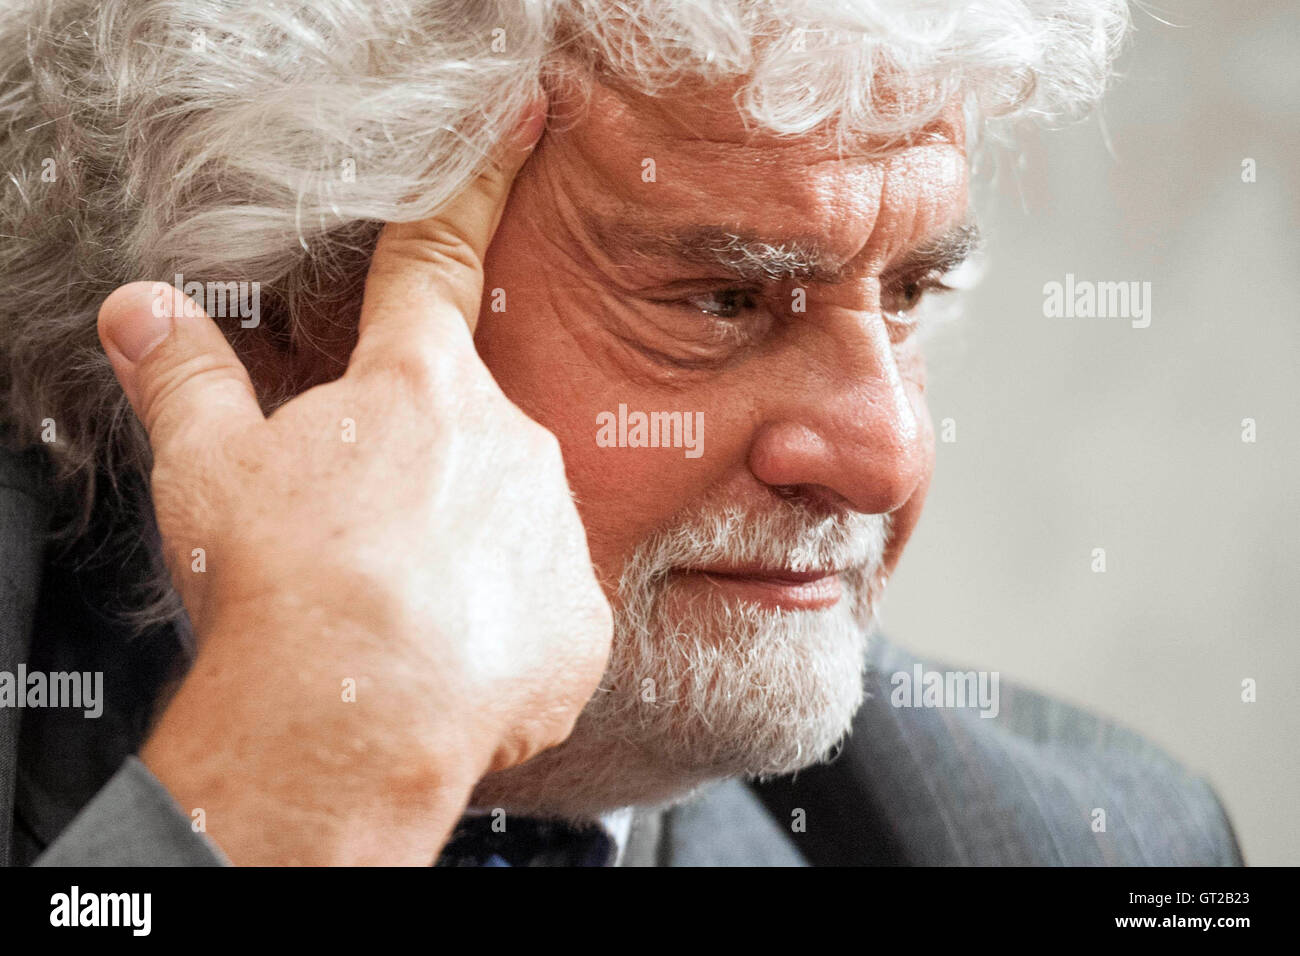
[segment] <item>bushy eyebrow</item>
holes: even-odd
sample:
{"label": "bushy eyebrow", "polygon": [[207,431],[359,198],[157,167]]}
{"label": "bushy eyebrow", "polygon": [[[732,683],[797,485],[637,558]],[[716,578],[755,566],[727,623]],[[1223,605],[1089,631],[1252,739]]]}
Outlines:
{"label": "bushy eyebrow", "polygon": [[955,270],[980,250],[982,239],[978,225],[972,220],[966,220],[911,250],[887,268],[886,274],[901,276],[926,275],[941,275]]}
{"label": "bushy eyebrow", "polygon": [[[589,236],[605,253],[628,262],[638,258],[673,259],[680,262],[720,268],[743,281],[799,281],[813,283],[834,283],[844,280],[848,270],[825,247],[819,238],[810,236],[769,237],[719,226],[700,225],[679,229],[654,230],[641,225],[607,222],[586,211],[582,216]],[[955,269],[980,247],[980,234],[975,222],[967,220],[905,253],[898,261],[889,265],[887,272],[893,275],[941,274]]]}

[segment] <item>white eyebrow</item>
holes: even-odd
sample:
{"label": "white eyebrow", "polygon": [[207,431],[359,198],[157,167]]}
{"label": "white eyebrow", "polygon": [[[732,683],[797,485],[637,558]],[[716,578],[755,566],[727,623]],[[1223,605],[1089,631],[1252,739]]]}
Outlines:
{"label": "white eyebrow", "polygon": [[[846,270],[816,237],[772,238],[719,226],[693,226],[683,229],[658,231],[642,226],[607,223],[586,216],[588,230],[605,251],[637,257],[669,257],[686,262],[719,267],[746,281],[772,281],[791,280],[832,283],[843,280]],[[971,222],[964,222],[910,251],[887,270],[896,274],[943,273],[956,268],[980,247],[979,229]]]}

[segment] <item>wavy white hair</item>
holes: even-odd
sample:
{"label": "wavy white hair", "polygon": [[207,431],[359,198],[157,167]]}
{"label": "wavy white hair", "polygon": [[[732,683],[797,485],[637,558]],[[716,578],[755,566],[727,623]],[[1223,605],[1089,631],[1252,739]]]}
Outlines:
{"label": "wavy white hair", "polygon": [[[684,80],[743,81],[736,105],[754,125],[794,136],[821,127],[886,138],[919,128],[957,97],[976,120],[1072,117],[1100,97],[1129,22],[1125,0],[272,0],[0,0],[0,170],[0,386],[4,420],[20,443],[36,442],[43,418],[55,419],[58,441],[47,446],[67,502],[61,527],[74,536],[125,477],[148,475],[149,447],[98,345],[94,321],[100,301],[117,285],[140,278],[261,282],[262,322],[259,330],[228,329],[237,350],[247,335],[269,336],[283,346],[308,334],[303,318],[312,301],[358,295],[379,225],[431,215],[470,179],[531,98],[556,82],[587,84],[609,78],[649,93],[663,93]],[[287,396],[263,395],[269,407]]]}

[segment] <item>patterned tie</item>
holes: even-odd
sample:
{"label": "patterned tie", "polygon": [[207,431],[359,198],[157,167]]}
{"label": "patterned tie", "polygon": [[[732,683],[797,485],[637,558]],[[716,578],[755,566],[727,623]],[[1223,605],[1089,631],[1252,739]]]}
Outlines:
{"label": "patterned tie", "polygon": [[559,866],[601,867],[614,865],[617,849],[614,841],[605,830],[597,826],[579,827],[559,821],[519,817],[503,817],[484,814],[463,817],[434,865],[441,867],[462,867],[503,866],[508,867]]}

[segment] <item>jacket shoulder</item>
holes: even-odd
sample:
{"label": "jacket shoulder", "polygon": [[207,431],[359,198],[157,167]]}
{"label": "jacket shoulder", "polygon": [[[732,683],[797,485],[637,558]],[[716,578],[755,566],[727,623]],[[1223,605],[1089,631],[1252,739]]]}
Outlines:
{"label": "jacket shoulder", "polygon": [[[937,706],[922,705],[918,694],[898,691],[919,675],[966,675],[970,687],[979,673],[921,662],[900,648],[878,640],[867,676],[867,698],[841,751],[831,763],[754,786],[769,810],[780,816],[802,803],[808,816],[807,833],[795,837],[804,855],[818,863],[881,863],[935,865],[1241,865],[1241,852],[1224,808],[1211,786],[1141,735],[1079,707],[998,679],[995,706],[956,706],[941,698]],[[826,831],[818,834],[813,817],[820,816]]]}

